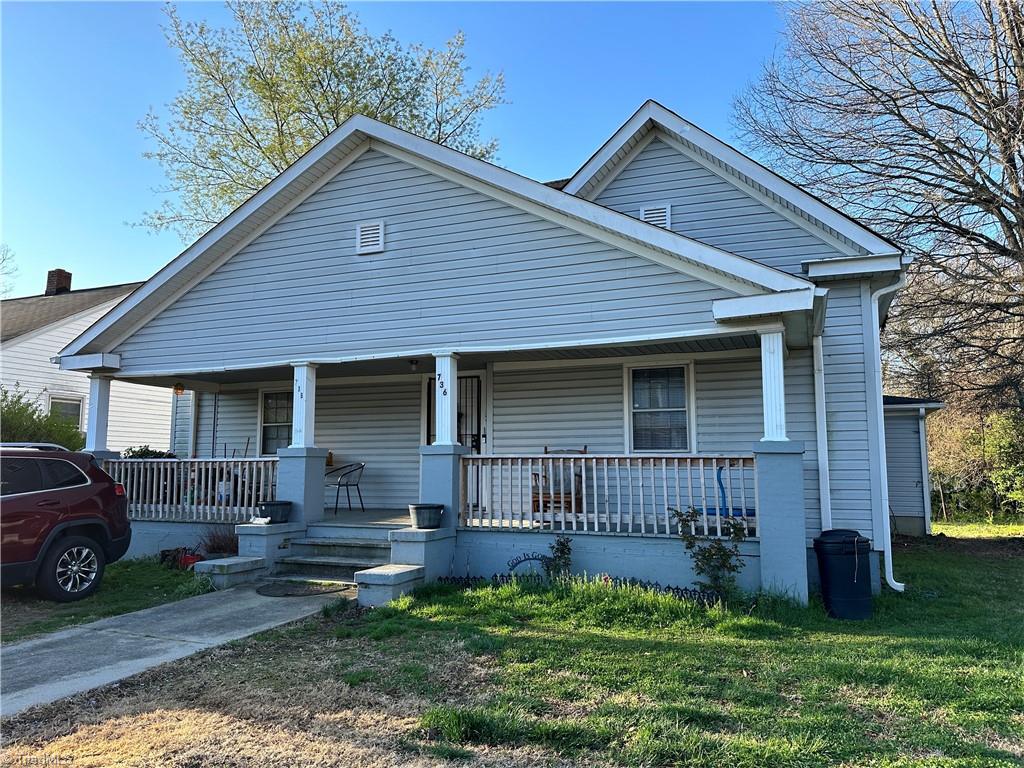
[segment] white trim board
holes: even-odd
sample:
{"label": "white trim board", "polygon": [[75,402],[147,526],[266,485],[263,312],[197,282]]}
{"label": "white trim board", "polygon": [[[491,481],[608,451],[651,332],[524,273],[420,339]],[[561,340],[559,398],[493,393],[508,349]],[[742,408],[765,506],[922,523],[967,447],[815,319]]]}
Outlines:
{"label": "white trim board", "polygon": [[[355,115],[309,151],[84,332],[64,349],[61,355],[75,355],[94,348],[108,351],[286,214],[372,144],[437,167],[464,185],[479,184],[493,197],[498,191],[521,206],[526,205],[543,217],[574,229],[584,226],[591,233],[595,227],[630,244],[626,249],[647,257],[660,249],[670,260],[721,275],[714,282],[726,281],[726,286],[740,286],[745,294],[805,288],[810,284],[806,280],[648,224],[371,119]],[[304,176],[313,177],[301,187]]]}
{"label": "white trim board", "polygon": [[564,188],[565,193],[590,195],[590,186],[634,136],[646,130],[646,124],[650,121],[667,133],[680,135],[700,150],[715,158],[744,178],[786,201],[821,225],[825,231],[831,230],[872,254],[897,254],[901,251],[894,245],[844,214],[819,200],[747,156],[654,101],[648,99],[571,178]]}

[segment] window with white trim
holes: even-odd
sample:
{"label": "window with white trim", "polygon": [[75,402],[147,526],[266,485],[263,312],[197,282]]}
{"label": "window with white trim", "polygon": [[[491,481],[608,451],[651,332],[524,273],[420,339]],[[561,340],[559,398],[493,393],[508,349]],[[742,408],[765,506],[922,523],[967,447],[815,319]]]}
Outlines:
{"label": "window with white trim", "polygon": [[690,450],[687,365],[652,368],[634,368],[630,370],[630,412],[631,446],[634,451],[675,451],[686,452]]}
{"label": "window with white trim", "polygon": [[82,422],[82,408],[83,402],[81,398],[59,397],[51,396],[49,402],[49,414],[57,417],[64,421],[68,421],[72,423],[80,429]]}
{"label": "window with white trim", "polygon": [[293,411],[293,391],[263,392],[261,407],[261,433],[260,437],[261,455],[276,455],[278,449],[286,447],[291,443]]}

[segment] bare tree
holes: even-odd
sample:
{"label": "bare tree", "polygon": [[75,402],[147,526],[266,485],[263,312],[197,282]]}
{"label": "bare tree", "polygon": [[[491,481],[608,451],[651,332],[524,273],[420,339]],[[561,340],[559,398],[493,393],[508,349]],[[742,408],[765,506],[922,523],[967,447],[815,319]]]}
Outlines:
{"label": "bare tree", "polygon": [[480,158],[493,158],[497,142],[479,139],[481,114],[503,102],[504,76],[485,73],[473,83],[467,80],[463,35],[459,32],[440,50],[403,45],[389,34],[373,36],[360,26],[355,15],[339,2],[308,4],[287,0],[260,2],[227,2],[233,21],[223,28],[182,20],[172,4],[167,7],[166,37],[183,64],[188,84],[170,105],[166,121],[151,112],[139,125],[157,147],[146,155],[160,163],[169,179],[171,196],[158,211],[148,213],[145,224],[155,229],[174,228],[186,237],[204,232],[301,156],[304,152],[356,113],[370,116]]}
{"label": "bare tree", "polygon": [[15,260],[15,255],[13,251],[7,243],[0,243],[0,297],[9,297],[13,290],[12,280],[16,277],[18,270]]}
{"label": "bare tree", "polygon": [[810,4],[788,4],[784,47],[736,104],[736,118],[748,141],[762,151],[770,163],[905,247],[915,258],[907,288],[897,301],[884,339],[893,369],[920,389],[920,376],[927,375],[934,388],[972,392],[988,405],[1024,407],[1024,113],[1020,90],[1024,79],[1024,9],[1012,0],[981,0],[959,3],[859,0],[827,0]]}

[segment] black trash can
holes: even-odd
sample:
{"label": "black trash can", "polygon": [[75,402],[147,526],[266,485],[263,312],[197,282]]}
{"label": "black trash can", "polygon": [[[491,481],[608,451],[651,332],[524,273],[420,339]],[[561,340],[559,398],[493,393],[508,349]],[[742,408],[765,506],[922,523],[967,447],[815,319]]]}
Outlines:
{"label": "black trash can", "polygon": [[432,504],[409,504],[409,510],[412,527],[419,529],[435,529],[440,527],[444,509],[444,505]]}
{"label": "black trash can", "polygon": [[271,524],[287,523],[291,514],[292,502],[288,501],[269,501],[258,504],[259,517],[265,518],[269,516]]}
{"label": "black trash can", "polygon": [[829,615],[834,618],[852,620],[870,619],[872,615],[872,596],[870,558],[870,540],[860,535],[858,531],[846,529],[832,529],[824,532],[813,541],[817,558],[824,604]]}

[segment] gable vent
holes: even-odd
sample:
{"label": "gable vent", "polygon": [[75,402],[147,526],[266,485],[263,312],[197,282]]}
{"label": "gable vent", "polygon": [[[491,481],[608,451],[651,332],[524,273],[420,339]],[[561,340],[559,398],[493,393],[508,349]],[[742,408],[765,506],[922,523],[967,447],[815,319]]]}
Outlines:
{"label": "gable vent", "polygon": [[661,204],[663,205],[651,206],[641,209],[641,219],[647,223],[667,229],[671,227],[671,207],[667,204]]}
{"label": "gable vent", "polygon": [[364,222],[357,224],[356,231],[356,245],[357,253],[362,254],[379,252],[384,250],[384,221],[374,221],[372,222]]}

